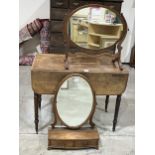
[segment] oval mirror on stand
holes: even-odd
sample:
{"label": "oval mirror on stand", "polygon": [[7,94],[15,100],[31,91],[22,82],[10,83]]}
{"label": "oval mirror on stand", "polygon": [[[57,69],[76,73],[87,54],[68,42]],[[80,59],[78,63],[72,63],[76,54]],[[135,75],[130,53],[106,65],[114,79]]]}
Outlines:
{"label": "oval mirror on stand", "polygon": [[[95,108],[95,97],[91,86],[86,77],[80,74],[72,74],[64,78],[60,84],[55,96],[54,103],[54,110],[56,113],[56,114],[62,123],[64,125],[69,128],[74,129],[80,128],[80,127],[86,123],[90,123],[91,126],[95,126],[94,125],[92,122],[92,118]],[[58,120],[55,120],[55,124],[56,122]]]}
{"label": "oval mirror on stand", "polygon": [[98,149],[99,143],[99,134],[92,120],[95,110],[96,104],[95,95],[91,85],[87,78],[83,75],[74,73],[76,74],[70,74],[63,79],[59,84],[56,90],[56,92],[54,98],[53,108],[54,116],[54,121],[51,125],[52,128],[49,128],[48,133],[48,149],[55,148],[71,149],[90,148],[94,148]]}
{"label": "oval mirror on stand", "polygon": [[[68,14],[65,18],[64,25],[64,40],[66,48],[66,57],[64,61],[64,67],[65,69],[69,69],[69,65],[70,63],[68,59],[69,55],[74,54],[76,55],[84,53],[87,54],[87,58],[91,55],[99,56],[102,54],[104,60],[106,56],[110,57],[111,61],[110,60],[111,65],[112,65],[116,67],[115,62],[119,63],[118,64],[119,69],[122,70],[120,58],[121,56],[121,52],[122,48],[121,45],[124,40],[127,33],[127,24],[125,19],[123,15],[118,12],[114,9],[110,8],[110,7],[98,4],[90,4],[77,8],[69,13]],[[77,51],[78,52],[72,52],[72,51],[75,47]]]}
{"label": "oval mirror on stand", "polygon": [[71,44],[72,44],[80,48],[86,49],[88,50],[85,50],[90,52],[95,50],[97,52],[102,52],[114,46],[123,39],[126,34],[126,32],[127,26],[123,16],[119,13],[113,9],[109,7],[97,4],[91,4],[89,5],[80,7],[72,11],[67,17],[65,21],[65,40]]}

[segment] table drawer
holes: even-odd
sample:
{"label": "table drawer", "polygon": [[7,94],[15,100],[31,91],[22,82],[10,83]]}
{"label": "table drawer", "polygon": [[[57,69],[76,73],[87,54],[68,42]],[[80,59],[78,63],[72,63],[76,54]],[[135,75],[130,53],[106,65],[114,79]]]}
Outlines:
{"label": "table drawer", "polygon": [[67,9],[66,9],[52,8],[51,11],[51,19],[58,20],[63,20],[68,11]]}
{"label": "table drawer", "polygon": [[51,21],[51,30],[49,31],[54,32],[63,32],[63,30],[64,22],[62,21]]}
{"label": "table drawer", "polygon": [[64,38],[62,33],[51,33],[51,46],[56,47],[64,47]]}
{"label": "table drawer", "polygon": [[68,0],[52,0],[51,3],[52,8],[53,7],[64,8],[68,8]]}

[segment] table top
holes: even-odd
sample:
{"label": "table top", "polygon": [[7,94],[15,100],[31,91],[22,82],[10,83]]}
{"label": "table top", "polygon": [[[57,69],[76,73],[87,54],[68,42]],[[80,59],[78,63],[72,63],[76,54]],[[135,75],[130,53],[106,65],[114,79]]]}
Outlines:
{"label": "table top", "polygon": [[114,67],[112,63],[112,57],[110,56],[99,57],[78,55],[79,54],[73,55],[69,55],[68,60],[69,64],[69,68],[67,71],[65,68],[64,62],[65,58],[65,54],[37,54],[34,60],[31,71],[31,78],[33,91],[39,94],[54,94],[59,84],[67,75],[74,74],[81,74],[87,77],[87,78],[91,84],[94,90],[97,95],[115,95],[122,94],[124,91],[126,87],[129,73],[127,68],[123,67],[123,68],[122,72],[118,67]]}
{"label": "table top", "polygon": [[120,67],[114,67],[111,61],[111,57],[108,57],[105,59],[93,57],[88,57],[90,58],[78,56],[72,57],[72,56],[68,58],[69,64],[69,68],[67,71],[64,66],[65,55],[63,54],[37,54],[35,58],[31,69],[32,71],[57,72],[76,72],[85,73],[83,72],[92,73],[104,73],[123,74],[128,74],[128,69],[125,67],[124,66],[122,71],[118,68]]}

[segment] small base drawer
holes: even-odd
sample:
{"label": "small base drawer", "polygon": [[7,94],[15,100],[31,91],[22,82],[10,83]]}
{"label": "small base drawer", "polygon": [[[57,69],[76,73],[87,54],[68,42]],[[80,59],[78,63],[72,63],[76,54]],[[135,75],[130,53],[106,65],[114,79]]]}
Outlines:
{"label": "small base drawer", "polygon": [[56,129],[49,129],[48,132],[48,148],[49,150],[53,148],[68,149],[74,149],[89,148],[93,148],[98,149],[99,140],[99,136],[98,132],[96,128],[94,129],[90,128],[86,129],[81,128],[80,130],[72,130],[64,129],[62,128],[58,129],[54,128]]}

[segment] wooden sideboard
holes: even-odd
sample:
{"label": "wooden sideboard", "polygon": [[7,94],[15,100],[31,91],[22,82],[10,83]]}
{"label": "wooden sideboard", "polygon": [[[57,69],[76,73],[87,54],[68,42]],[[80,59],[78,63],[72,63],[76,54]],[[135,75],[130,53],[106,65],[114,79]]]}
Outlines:
{"label": "wooden sideboard", "polygon": [[[75,73],[81,74],[87,77],[91,84],[96,95],[117,95],[114,118],[113,123],[113,131],[115,131],[115,125],[116,127],[118,113],[121,99],[121,94],[125,91],[128,79],[128,71],[125,67],[122,71],[118,67],[114,67],[112,63],[112,58],[108,56],[103,58],[101,58],[87,57],[87,64],[86,62],[85,57],[79,57],[81,56],[74,57],[70,56],[69,59],[69,69],[67,70],[65,69],[64,64],[65,55],[63,54],[38,54],[36,56],[32,66],[31,73],[32,88],[34,92],[34,96],[35,118],[35,127],[37,134],[38,132],[38,121],[39,123],[38,114],[38,110],[39,106],[41,109],[41,95],[46,94],[55,94],[56,92],[57,87],[64,77],[70,74]],[[107,100],[106,98],[106,102],[108,103]]]}
{"label": "wooden sideboard", "polygon": [[[67,13],[68,12],[72,11],[74,9],[83,5],[85,5],[93,3],[98,4],[102,4],[106,6],[110,6],[111,8],[116,9],[119,13],[121,10],[121,8],[123,0],[51,0],[50,3],[50,18],[51,24],[50,28],[51,36],[51,40],[50,53],[64,53],[66,49],[65,48],[63,33],[64,28],[63,30],[64,19]],[[81,51],[84,49],[81,49],[74,45],[71,45],[70,51],[75,52]],[[110,49],[113,51],[116,49],[114,48]]]}

